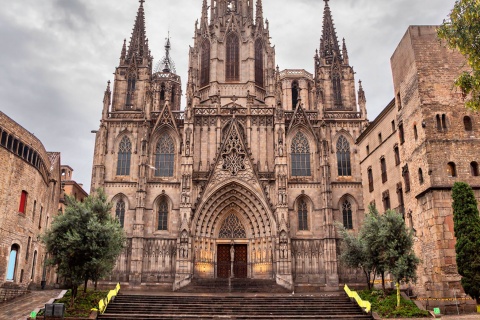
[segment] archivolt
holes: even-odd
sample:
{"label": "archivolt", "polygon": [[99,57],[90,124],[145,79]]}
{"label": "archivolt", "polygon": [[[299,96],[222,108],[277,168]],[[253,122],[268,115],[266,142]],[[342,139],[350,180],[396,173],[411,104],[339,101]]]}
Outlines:
{"label": "archivolt", "polygon": [[221,225],[225,218],[225,216],[234,212],[245,227],[248,238],[258,238],[269,237],[276,234],[276,224],[271,214],[267,208],[254,193],[241,184],[233,182],[216,190],[198,209],[197,213],[192,226],[192,234],[197,237],[217,238]]}

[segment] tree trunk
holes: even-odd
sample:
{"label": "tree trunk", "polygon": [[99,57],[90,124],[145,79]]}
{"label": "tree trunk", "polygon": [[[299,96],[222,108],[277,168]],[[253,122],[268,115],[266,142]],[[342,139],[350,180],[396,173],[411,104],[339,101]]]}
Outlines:
{"label": "tree trunk", "polygon": [[72,290],[71,300],[70,305],[72,307],[74,305],[75,299],[77,295],[78,286],[77,285],[73,285],[71,290]]}
{"label": "tree trunk", "polygon": [[371,290],[370,275],[370,273],[366,270],[365,269],[363,270],[366,277],[367,284],[368,290]]}
{"label": "tree trunk", "polygon": [[385,282],[385,273],[383,270],[381,273],[382,283],[382,287],[384,294],[386,293]]}
{"label": "tree trunk", "polygon": [[397,294],[397,309],[399,309],[401,305],[401,301],[400,296],[401,298],[400,289],[400,285],[398,281],[396,282]]}

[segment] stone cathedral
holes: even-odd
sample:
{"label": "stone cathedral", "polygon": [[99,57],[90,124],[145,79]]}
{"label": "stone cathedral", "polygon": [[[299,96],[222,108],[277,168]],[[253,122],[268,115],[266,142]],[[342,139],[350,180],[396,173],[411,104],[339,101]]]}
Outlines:
{"label": "stone cathedral", "polygon": [[325,0],[323,24],[317,26],[321,45],[313,54],[314,74],[301,69],[280,69],[275,62],[275,49],[270,40],[268,20],[264,19],[261,0],[203,0],[200,19],[194,24],[194,39],[189,51],[189,62],[184,107],[181,111],[182,81],[176,73],[167,40],[165,57],[158,64],[153,61],[146,32],[144,4],[141,0],[130,40],[124,42],[114,76],[113,89],[109,84],[105,92],[101,124],[96,136],[91,189],[103,188],[113,203],[112,214],[118,218],[128,237],[127,248],[119,259],[110,280],[119,281],[133,287],[163,285],[176,290],[190,283],[193,279],[224,278],[274,279],[279,285],[291,289],[295,286],[309,285],[331,290],[346,282],[363,281],[363,275],[351,270],[343,269],[339,262],[339,238],[335,226],[339,223],[350,229],[358,229],[364,212],[359,157],[354,142],[367,125],[366,98],[360,82],[358,93],[345,42],[339,44],[329,5]]}

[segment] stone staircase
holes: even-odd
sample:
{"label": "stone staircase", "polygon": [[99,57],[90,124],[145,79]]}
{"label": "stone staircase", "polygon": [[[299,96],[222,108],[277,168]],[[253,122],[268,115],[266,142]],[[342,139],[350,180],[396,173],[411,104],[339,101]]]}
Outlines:
{"label": "stone staircase", "polygon": [[285,293],[285,289],[278,286],[272,281],[263,280],[233,279],[229,288],[227,280],[219,279],[215,280],[197,280],[180,292],[166,293],[161,293],[157,295],[127,294],[121,292],[109,306],[104,314],[97,319],[137,320],[142,319],[158,320],[163,319],[175,319],[179,320],[196,319],[255,319],[259,320],[268,319],[276,320],[289,319],[373,319],[370,315],[366,315],[356,304],[351,302],[344,293],[318,294],[297,294]]}

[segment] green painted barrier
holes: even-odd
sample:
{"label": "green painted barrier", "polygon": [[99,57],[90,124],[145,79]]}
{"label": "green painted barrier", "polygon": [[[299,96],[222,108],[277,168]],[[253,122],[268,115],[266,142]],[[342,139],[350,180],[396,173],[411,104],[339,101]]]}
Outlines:
{"label": "green painted barrier", "polygon": [[440,315],[441,313],[440,308],[434,308],[433,310],[435,315]]}
{"label": "green painted barrier", "polygon": [[33,310],[30,314],[30,318],[32,319],[36,319],[37,313],[34,311]]}

